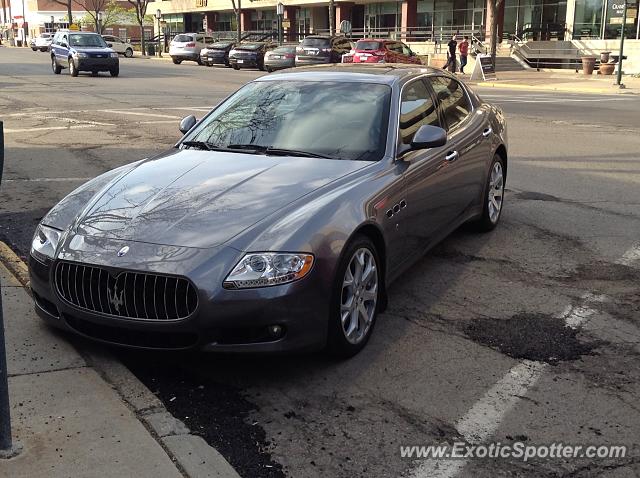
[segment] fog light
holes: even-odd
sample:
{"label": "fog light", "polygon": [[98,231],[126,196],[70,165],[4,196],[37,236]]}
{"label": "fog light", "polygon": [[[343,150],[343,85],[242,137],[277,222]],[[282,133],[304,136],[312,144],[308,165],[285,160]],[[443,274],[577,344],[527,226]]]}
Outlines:
{"label": "fog light", "polygon": [[279,325],[271,325],[267,327],[269,335],[273,338],[278,338],[282,336],[283,334],[283,328]]}

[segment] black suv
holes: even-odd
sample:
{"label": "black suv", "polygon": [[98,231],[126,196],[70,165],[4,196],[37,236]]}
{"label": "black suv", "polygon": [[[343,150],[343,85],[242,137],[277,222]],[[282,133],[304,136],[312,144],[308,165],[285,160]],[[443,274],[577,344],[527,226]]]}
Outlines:
{"label": "black suv", "polygon": [[52,69],[55,74],[60,74],[62,69],[69,68],[70,75],[76,77],[82,71],[89,71],[95,76],[101,71],[109,71],[112,77],[119,76],[119,61],[118,54],[108,46],[101,36],[91,32],[59,31],[55,35],[50,48]]}
{"label": "black suv", "polygon": [[299,45],[296,49],[296,55],[295,62],[296,66],[331,63],[340,63],[343,54],[349,53],[352,48],[351,42],[345,36],[307,36]]}

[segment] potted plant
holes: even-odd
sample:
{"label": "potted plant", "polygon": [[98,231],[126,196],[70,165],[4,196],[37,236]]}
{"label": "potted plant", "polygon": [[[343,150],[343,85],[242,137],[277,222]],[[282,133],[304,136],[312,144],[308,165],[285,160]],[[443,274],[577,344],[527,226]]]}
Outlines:
{"label": "potted plant", "polygon": [[596,57],[594,56],[584,56],[580,59],[582,60],[583,69],[583,73],[586,75],[592,75],[594,70],[596,61]]}

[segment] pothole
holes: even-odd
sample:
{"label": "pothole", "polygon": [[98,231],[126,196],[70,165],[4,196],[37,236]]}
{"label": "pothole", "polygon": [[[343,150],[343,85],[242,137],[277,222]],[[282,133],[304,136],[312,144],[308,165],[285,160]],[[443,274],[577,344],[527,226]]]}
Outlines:
{"label": "pothole", "polygon": [[466,327],[465,332],[470,339],[478,343],[491,347],[512,358],[544,362],[554,365],[563,361],[570,361],[579,359],[583,355],[591,354],[602,342],[583,342],[578,339],[578,330],[567,327],[561,319],[539,314],[520,313],[508,319],[480,318],[474,320]]}

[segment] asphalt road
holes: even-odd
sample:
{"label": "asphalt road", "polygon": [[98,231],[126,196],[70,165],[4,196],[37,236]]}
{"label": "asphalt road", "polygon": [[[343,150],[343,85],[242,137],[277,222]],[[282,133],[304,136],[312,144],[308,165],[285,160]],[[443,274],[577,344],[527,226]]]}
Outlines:
{"label": "asphalt road", "polygon": [[[286,357],[247,357],[127,352],[116,351],[129,368],[163,400],[169,410],[218,449],[245,477],[381,477],[420,476],[630,477],[640,475],[640,293],[640,97],[629,95],[601,96],[492,89],[478,90],[484,98],[502,105],[508,117],[510,144],[508,190],[501,226],[490,234],[478,235],[464,227],[439,245],[391,288],[388,310],[380,316],[371,342],[361,354],[346,362],[335,362],[321,355]],[[0,202],[0,238],[25,255],[34,227],[51,206],[83,181],[107,170],[168,148],[179,138],[177,123],[185,114],[203,115],[210,107],[260,72],[208,68],[148,59],[122,59],[120,78],[52,75],[46,54],[0,47],[0,118],[6,123],[6,162]],[[603,445],[620,444],[629,446],[625,459],[501,459],[421,460],[400,458],[401,445],[428,445],[462,438],[475,443],[501,443]]]}

